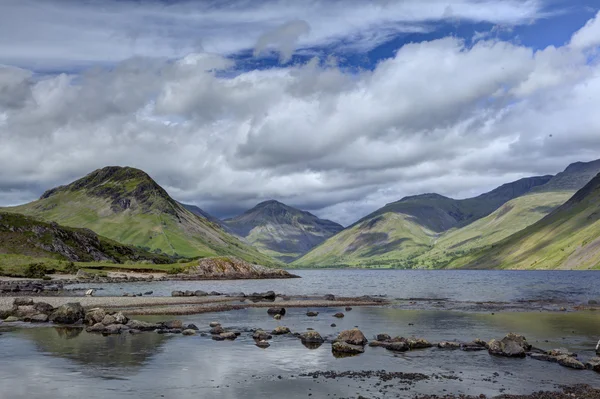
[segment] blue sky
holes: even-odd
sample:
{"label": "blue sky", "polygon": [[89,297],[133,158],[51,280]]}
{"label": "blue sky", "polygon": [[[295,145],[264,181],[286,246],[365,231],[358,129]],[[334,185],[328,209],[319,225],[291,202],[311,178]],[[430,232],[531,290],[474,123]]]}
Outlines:
{"label": "blue sky", "polygon": [[106,165],[134,166],[147,171],[177,199],[197,205],[218,216],[232,216],[264,200],[275,199],[348,225],[383,205],[408,195],[435,192],[456,198],[474,196],[521,177],[560,172],[571,162],[594,160],[600,153],[600,115],[596,112],[600,97],[600,4],[595,0],[326,0],[132,1],[2,0],[0,8],[0,206],[29,202],[53,186],[64,184]]}

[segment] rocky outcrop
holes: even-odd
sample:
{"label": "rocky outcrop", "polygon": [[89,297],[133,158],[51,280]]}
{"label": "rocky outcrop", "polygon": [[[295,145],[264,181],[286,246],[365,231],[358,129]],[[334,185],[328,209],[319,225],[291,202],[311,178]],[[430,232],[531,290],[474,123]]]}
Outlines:
{"label": "rocky outcrop", "polygon": [[293,275],[282,269],[270,268],[250,263],[234,257],[215,257],[200,259],[197,266],[193,266],[187,269],[185,273],[176,276],[183,279],[202,280],[237,279],[259,279],[282,278],[294,278],[299,276]]}

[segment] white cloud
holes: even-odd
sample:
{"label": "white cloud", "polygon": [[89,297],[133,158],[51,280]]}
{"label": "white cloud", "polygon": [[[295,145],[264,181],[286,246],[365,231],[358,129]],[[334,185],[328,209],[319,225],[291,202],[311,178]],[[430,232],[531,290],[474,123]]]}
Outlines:
{"label": "white cloud", "polygon": [[584,27],[583,27],[574,34],[571,39],[570,46],[577,49],[589,49],[595,47],[600,46],[600,10],[594,18],[588,21]]}
{"label": "white cloud", "polygon": [[[127,165],[145,169],[178,200],[196,203],[220,214],[238,211],[264,199],[275,198],[347,224],[382,205],[413,193],[434,192],[452,196],[469,196],[518,178],[536,174],[557,173],[571,161],[597,159],[600,152],[600,117],[596,111],[600,96],[600,64],[579,47],[568,45],[538,50],[500,40],[480,41],[471,47],[453,37],[402,46],[393,58],[381,61],[373,71],[348,72],[331,63],[328,67],[314,61],[301,65],[241,73],[233,77],[221,72],[233,67],[232,61],[209,52],[189,53],[175,61],[139,57],[120,62],[113,68],[90,68],[80,75],[39,75],[12,67],[0,67],[0,204],[10,204],[34,198],[47,188],[70,181],[105,165]],[[453,6],[454,15],[461,10]]]}
{"label": "white cloud", "polygon": [[[47,0],[2,0],[0,16],[0,62],[45,70],[117,62],[135,56],[143,56],[179,58],[191,52],[230,54],[270,44],[285,48],[283,59],[287,59],[295,44],[301,49],[342,43],[341,49],[369,49],[399,33],[428,31],[432,29],[431,23],[446,19],[447,0],[428,0],[426,7],[418,0],[368,2],[359,0],[314,0],[310,1],[266,0],[261,2],[236,0],[230,2],[184,1],[166,4],[156,0],[138,2],[109,0],[98,2]],[[527,23],[545,15],[542,0],[456,0],[452,6],[452,19],[510,25]]]}

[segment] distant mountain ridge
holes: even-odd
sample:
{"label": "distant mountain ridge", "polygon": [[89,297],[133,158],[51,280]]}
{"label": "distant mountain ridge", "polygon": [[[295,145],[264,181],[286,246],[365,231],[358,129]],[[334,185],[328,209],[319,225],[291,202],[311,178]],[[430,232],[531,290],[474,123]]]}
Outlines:
{"label": "distant mountain ridge", "polygon": [[472,198],[456,200],[434,193],[410,196],[389,204],[368,215],[318,246],[291,265],[298,267],[348,266],[359,267],[391,267],[408,268],[421,267],[438,268],[454,264],[456,259],[467,256],[478,249],[499,241],[536,222],[562,204],[575,192],[591,180],[600,170],[600,161],[572,163],[560,174],[526,178],[505,184],[491,191]]}
{"label": "distant mountain ridge", "polygon": [[2,209],[7,212],[14,212],[36,217],[46,221],[54,221],[66,226],[88,228],[101,235],[123,244],[134,245],[152,251],[160,251],[168,255],[185,257],[227,255],[235,256],[250,262],[266,265],[274,265],[278,263],[242,242],[222,229],[219,224],[193,213],[169,196],[167,192],[146,173],[136,168],[111,166],[96,170],[72,183],[46,191],[38,200],[28,204]]}
{"label": "distant mountain ridge", "polygon": [[342,230],[343,226],[328,220],[321,219],[311,213],[294,208],[275,200],[270,200],[259,203],[253,208],[236,217],[224,220],[223,223],[228,229],[268,255],[285,262],[292,261],[333,235]]}

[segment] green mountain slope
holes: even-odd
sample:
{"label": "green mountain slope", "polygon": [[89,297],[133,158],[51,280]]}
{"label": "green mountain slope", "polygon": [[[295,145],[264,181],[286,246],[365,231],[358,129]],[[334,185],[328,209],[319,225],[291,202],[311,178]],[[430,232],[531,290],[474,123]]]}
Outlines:
{"label": "green mountain slope", "polygon": [[495,244],[490,248],[456,260],[449,267],[481,268],[485,269],[496,268],[525,269],[581,269],[600,268],[600,173],[583,188],[564,204],[538,222]]}
{"label": "green mountain slope", "polygon": [[237,235],[242,237],[260,251],[284,262],[289,262],[301,256],[320,243],[342,230],[343,226],[331,221],[320,219],[311,213],[288,206],[277,201],[272,200],[263,202],[239,216],[223,221],[224,226]]}
{"label": "green mountain slope", "polygon": [[151,263],[164,264],[173,262],[175,260],[163,254],[155,254],[144,251],[136,247],[124,245],[100,236],[88,229],[79,229],[60,226],[55,223],[46,223],[20,214],[0,212],[0,256],[0,265],[5,261],[9,263],[20,258],[51,259],[56,261],[89,262],[97,261],[115,263],[123,263],[129,261],[138,262],[145,261]]}
{"label": "green mountain slope", "polygon": [[537,193],[527,194],[507,202],[494,212],[489,215],[461,228],[451,230],[442,235],[435,241],[432,249],[415,259],[421,267],[441,268],[451,263],[456,259],[499,241],[533,224],[564,203],[570,198],[573,192],[561,191],[559,192]]}
{"label": "green mountain slope", "polygon": [[410,268],[417,266],[415,258],[432,249],[436,241],[442,233],[456,227],[460,227],[490,214],[506,202],[550,181],[551,176],[542,176],[522,179],[503,185],[489,192],[476,197],[462,200],[456,200],[436,194],[428,194],[406,197],[399,201],[387,205],[367,216],[294,262],[293,266],[304,267],[353,266],[366,266]]}
{"label": "green mountain slope", "polygon": [[167,254],[188,257],[222,255],[233,255],[248,261],[265,265],[272,265],[276,262],[226,232],[217,224],[194,214],[169,196],[166,191],[141,170],[125,167],[107,167],[96,171],[68,185],[55,188],[44,193],[39,200],[24,205],[2,209],[7,212],[15,212],[36,217],[46,221],[53,221],[66,226],[88,228],[101,235],[121,243],[128,244]]}

